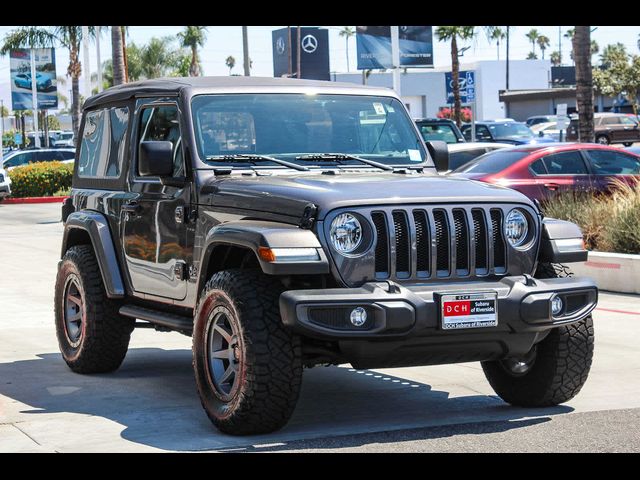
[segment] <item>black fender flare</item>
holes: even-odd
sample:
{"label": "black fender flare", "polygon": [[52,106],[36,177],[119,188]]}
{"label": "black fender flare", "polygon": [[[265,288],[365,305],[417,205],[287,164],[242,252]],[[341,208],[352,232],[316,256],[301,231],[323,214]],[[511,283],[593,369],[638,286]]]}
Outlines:
{"label": "black fender flare", "polygon": [[102,213],[91,211],[82,211],[69,214],[65,223],[61,253],[61,259],[68,249],[77,243],[73,242],[74,231],[83,230],[88,234],[99,266],[107,297],[112,298],[123,298],[126,292],[107,219]]}
{"label": "black fender flare", "polygon": [[542,220],[541,246],[539,260],[543,262],[556,263],[569,263],[586,261],[588,256],[588,252],[583,245],[583,235],[579,226],[572,222],[546,217]]}
{"label": "black fender flare", "polygon": [[[239,220],[216,225],[208,231],[203,242],[203,252],[200,265],[199,286],[206,282],[206,273],[213,250],[219,245],[229,245],[243,247],[254,252],[263,272],[270,275],[313,274],[326,274],[330,272],[328,259],[316,235],[310,230],[303,229],[295,225],[268,221],[246,220]],[[316,249],[318,256],[316,260],[308,260],[281,262],[269,262],[262,259],[259,254],[259,247],[273,248],[301,248]]]}

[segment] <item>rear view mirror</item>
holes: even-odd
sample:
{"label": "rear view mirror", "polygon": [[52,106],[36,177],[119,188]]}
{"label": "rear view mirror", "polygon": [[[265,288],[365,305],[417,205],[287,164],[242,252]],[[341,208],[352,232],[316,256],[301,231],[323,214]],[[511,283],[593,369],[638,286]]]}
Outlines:
{"label": "rear view mirror", "polygon": [[173,144],[169,141],[144,141],[140,143],[138,163],[138,168],[140,176],[168,177],[173,175]]}
{"label": "rear view mirror", "polygon": [[449,155],[448,148],[447,144],[443,141],[433,140],[426,143],[429,153],[433,160],[435,164],[437,171],[444,171],[448,170],[449,162]]}

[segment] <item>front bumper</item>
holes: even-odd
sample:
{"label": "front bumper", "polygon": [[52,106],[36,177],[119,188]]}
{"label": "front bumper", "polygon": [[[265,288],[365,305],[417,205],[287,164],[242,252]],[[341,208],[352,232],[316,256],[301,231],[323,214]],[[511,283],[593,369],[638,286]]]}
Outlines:
{"label": "front bumper", "polygon": [[[544,332],[556,326],[576,322],[585,318],[596,306],[598,293],[596,285],[591,279],[570,277],[566,278],[535,279],[527,275],[508,277],[492,282],[472,282],[438,285],[426,285],[406,287],[393,282],[369,282],[358,288],[343,288],[319,290],[294,290],[284,292],[280,298],[280,310],[283,323],[301,334],[317,338],[338,340],[377,339],[399,340],[405,337],[442,337],[450,341],[454,335],[466,335],[472,330],[479,335],[505,338],[513,334],[534,334]],[[441,313],[440,297],[445,294],[469,294],[494,291],[497,295],[497,326],[445,332],[441,326]],[[356,307],[365,308],[368,320],[360,327],[354,327],[349,320],[349,314]],[[566,307],[561,315],[554,317],[551,312],[551,300],[554,295],[561,296]]]}

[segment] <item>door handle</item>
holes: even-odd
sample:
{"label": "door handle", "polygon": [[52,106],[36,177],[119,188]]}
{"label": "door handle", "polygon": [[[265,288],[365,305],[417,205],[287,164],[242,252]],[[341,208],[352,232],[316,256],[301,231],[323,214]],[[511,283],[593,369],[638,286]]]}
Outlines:
{"label": "door handle", "polygon": [[554,183],[545,183],[544,186],[546,188],[549,190],[554,191],[558,190],[559,186],[558,184]]}
{"label": "door handle", "polygon": [[124,212],[129,213],[135,215],[139,215],[142,209],[142,206],[136,201],[131,201],[122,205],[121,210]]}

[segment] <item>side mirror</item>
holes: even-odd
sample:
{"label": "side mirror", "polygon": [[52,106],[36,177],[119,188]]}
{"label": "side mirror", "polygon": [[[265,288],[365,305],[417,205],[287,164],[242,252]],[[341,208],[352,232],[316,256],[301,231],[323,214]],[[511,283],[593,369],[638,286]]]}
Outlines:
{"label": "side mirror", "polygon": [[445,141],[433,140],[434,141],[425,142],[430,155],[432,158],[438,171],[447,171],[449,164],[449,156],[448,147]]}
{"label": "side mirror", "polygon": [[138,168],[140,176],[169,177],[173,175],[173,144],[169,141],[144,141],[140,143],[138,161]]}
{"label": "side mirror", "polygon": [[543,131],[539,131],[538,135],[539,137],[543,137],[544,135]]}

